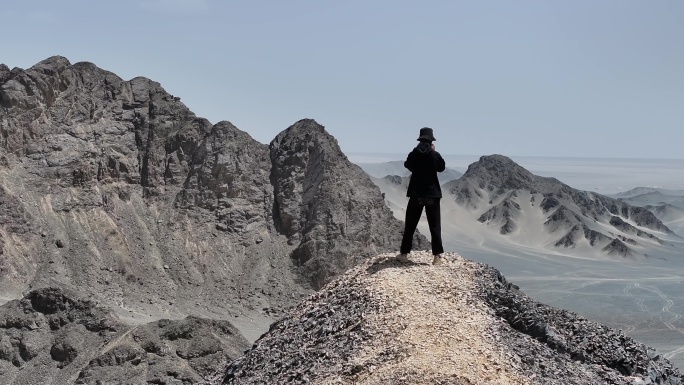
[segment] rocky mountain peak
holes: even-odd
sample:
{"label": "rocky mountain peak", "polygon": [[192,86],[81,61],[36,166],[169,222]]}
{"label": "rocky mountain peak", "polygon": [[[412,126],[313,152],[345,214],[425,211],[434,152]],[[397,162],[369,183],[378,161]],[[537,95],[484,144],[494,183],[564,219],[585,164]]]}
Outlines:
{"label": "rocky mountain peak", "polygon": [[[394,218],[392,212],[385,204],[380,191],[360,168],[349,161],[340,148],[335,138],[326,131],[324,127],[311,119],[304,119],[297,122],[278,135],[270,144],[271,178],[274,188],[275,203],[274,218],[277,230],[287,236],[290,244],[296,246],[293,257],[310,272],[314,286],[320,286],[331,276],[357,263],[360,257],[379,252],[384,248],[395,249],[404,225]],[[429,243],[421,234],[415,237],[416,247],[425,248]]]}
{"label": "rocky mountain peak", "polygon": [[304,118],[296,122],[279,134],[276,138],[286,135],[298,135],[316,132],[320,133],[324,133],[329,136],[329,134],[325,131],[325,127],[318,123],[315,119],[309,118]]}
{"label": "rocky mountain peak", "polygon": [[535,176],[527,170],[519,165],[511,159],[503,155],[493,154],[495,155],[483,156],[476,162],[470,165],[463,177],[466,178],[474,178],[478,179],[483,183],[495,185],[501,188],[509,188],[516,189],[530,187],[535,183]]}
{"label": "rocky mountain peak", "polygon": [[4,83],[5,82],[9,79],[11,71],[7,65],[0,63],[0,84]]}
{"label": "rocky mountain peak", "polygon": [[46,75],[56,75],[61,73],[71,65],[70,61],[66,58],[62,56],[52,56],[34,65],[29,69],[37,71]]}
{"label": "rocky mountain peak", "polygon": [[329,157],[341,158],[346,159],[346,155],[341,150],[335,138],[326,131],[324,127],[318,123],[313,119],[303,119],[298,121],[277,135],[270,145],[272,157],[283,151],[294,153],[300,152],[310,154],[315,152],[320,155],[325,154]]}
{"label": "rocky mountain peak", "polygon": [[498,154],[494,154],[490,155],[484,155],[479,158],[478,162],[473,164],[474,167],[481,166],[490,169],[502,168],[506,168],[518,166],[512,159],[504,155]]}

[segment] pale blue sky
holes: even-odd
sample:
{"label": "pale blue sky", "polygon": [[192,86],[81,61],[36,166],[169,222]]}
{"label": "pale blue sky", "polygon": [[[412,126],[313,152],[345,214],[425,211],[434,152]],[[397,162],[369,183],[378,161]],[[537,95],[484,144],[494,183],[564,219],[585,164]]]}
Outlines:
{"label": "pale blue sky", "polygon": [[635,0],[501,1],[358,1],[290,0],[286,1],[148,0],[96,1],[92,0],[4,1],[0,7],[0,63],[26,68],[52,55],[64,55],[73,63],[87,60],[126,79],[141,75],[159,82],[197,114],[214,122],[228,120],[266,144],[279,132],[301,118],[314,118],[336,137],[345,152],[404,153],[413,147],[420,126],[434,127],[438,151],[449,154],[653,158],[684,158],[684,1]]}

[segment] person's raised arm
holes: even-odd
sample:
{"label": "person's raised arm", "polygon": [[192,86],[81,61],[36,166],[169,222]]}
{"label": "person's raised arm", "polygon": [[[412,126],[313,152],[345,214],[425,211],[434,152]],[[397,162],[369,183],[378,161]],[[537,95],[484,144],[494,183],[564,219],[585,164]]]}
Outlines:
{"label": "person's raised arm", "polygon": [[409,171],[414,172],[415,166],[415,160],[413,156],[412,157],[413,153],[414,152],[409,153],[405,162],[404,163],[404,167],[409,170]]}
{"label": "person's raised arm", "polygon": [[434,162],[435,170],[438,172],[443,172],[445,169],[445,162],[441,155],[436,151],[435,152],[435,147],[433,143],[432,145],[432,149],[433,149],[432,153]]}

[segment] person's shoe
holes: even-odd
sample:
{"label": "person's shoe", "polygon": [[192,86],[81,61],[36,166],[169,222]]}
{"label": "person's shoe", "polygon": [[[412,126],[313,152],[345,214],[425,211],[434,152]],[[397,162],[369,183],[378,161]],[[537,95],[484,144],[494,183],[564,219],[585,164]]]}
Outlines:
{"label": "person's shoe", "polygon": [[437,266],[439,265],[443,265],[446,263],[446,259],[444,258],[442,254],[438,254],[440,255],[434,255],[432,264]]}
{"label": "person's shoe", "polygon": [[406,253],[402,253],[396,256],[396,260],[401,263],[409,263],[410,261],[408,258],[408,254]]}

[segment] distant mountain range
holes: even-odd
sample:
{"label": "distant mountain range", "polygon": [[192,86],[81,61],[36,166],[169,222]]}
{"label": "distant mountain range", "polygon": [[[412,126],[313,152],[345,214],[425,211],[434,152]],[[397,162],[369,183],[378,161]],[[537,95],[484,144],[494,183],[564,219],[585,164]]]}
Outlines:
{"label": "distant mountain range", "polygon": [[649,187],[638,187],[612,196],[633,206],[643,207],[654,213],[654,215],[676,233],[681,236],[684,236],[684,190],[672,190]]}
{"label": "distant mountain range", "polygon": [[[410,171],[404,167],[404,161],[388,161],[390,162],[372,163],[357,163],[357,165],[363,169],[367,174],[375,178],[382,178],[386,176],[396,176],[405,177],[410,175]],[[459,178],[463,175],[463,173],[455,169],[447,167],[444,172],[438,173],[440,184],[444,184]]]}
{"label": "distant mountain range", "polygon": [[530,217],[538,218],[538,226],[556,238],[552,246],[570,248],[581,245],[599,249],[608,254],[627,256],[635,254],[634,246],[645,245],[660,245],[664,243],[660,236],[673,234],[671,230],[646,209],[595,193],[576,190],[553,178],[542,177],[534,175],[504,155],[482,156],[479,161],[470,165],[463,177],[446,186],[458,203],[481,213],[478,221],[505,234],[524,231]]}
{"label": "distant mountain range", "polygon": [[[533,174],[507,157],[500,155],[482,156],[477,162],[470,165],[463,176],[443,185],[444,200],[451,199],[473,219],[482,224],[485,232],[498,234],[507,238],[512,242],[526,244],[536,248],[566,250],[570,253],[580,254],[631,257],[648,254],[651,247],[670,247],[667,239],[678,236],[649,208],[628,203],[626,198],[618,199],[591,192],[577,190],[554,178],[542,177]],[[402,218],[405,201],[406,177],[388,176],[373,179],[385,195],[386,201],[398,217]],[[675,217],[679,214],[672,207],[666,214]],[[662,207],[661,211],[664,219],[666,209]],[[463,221],[467,219],[460,217],[454,220]],[[450,219],[443,216],[443,222]]]}
{"label": "distant mountain range", "polygon": [[621,201],[637,206],[648,206],[669,205],[678,207],[684,209],[684,191],[678,190],[669,190],[653,188],[648,188],[640,187],[626,192],[613,195],[616,198]]}
{"label": "distant mountain range", "polygon": [[684,197],[684,190],[676,190],[664,189],[653,187],[637,187],[630,190],[612,195],[612,197],[617,198],[633,198],[650,194],[654,193],[666,196]]}

